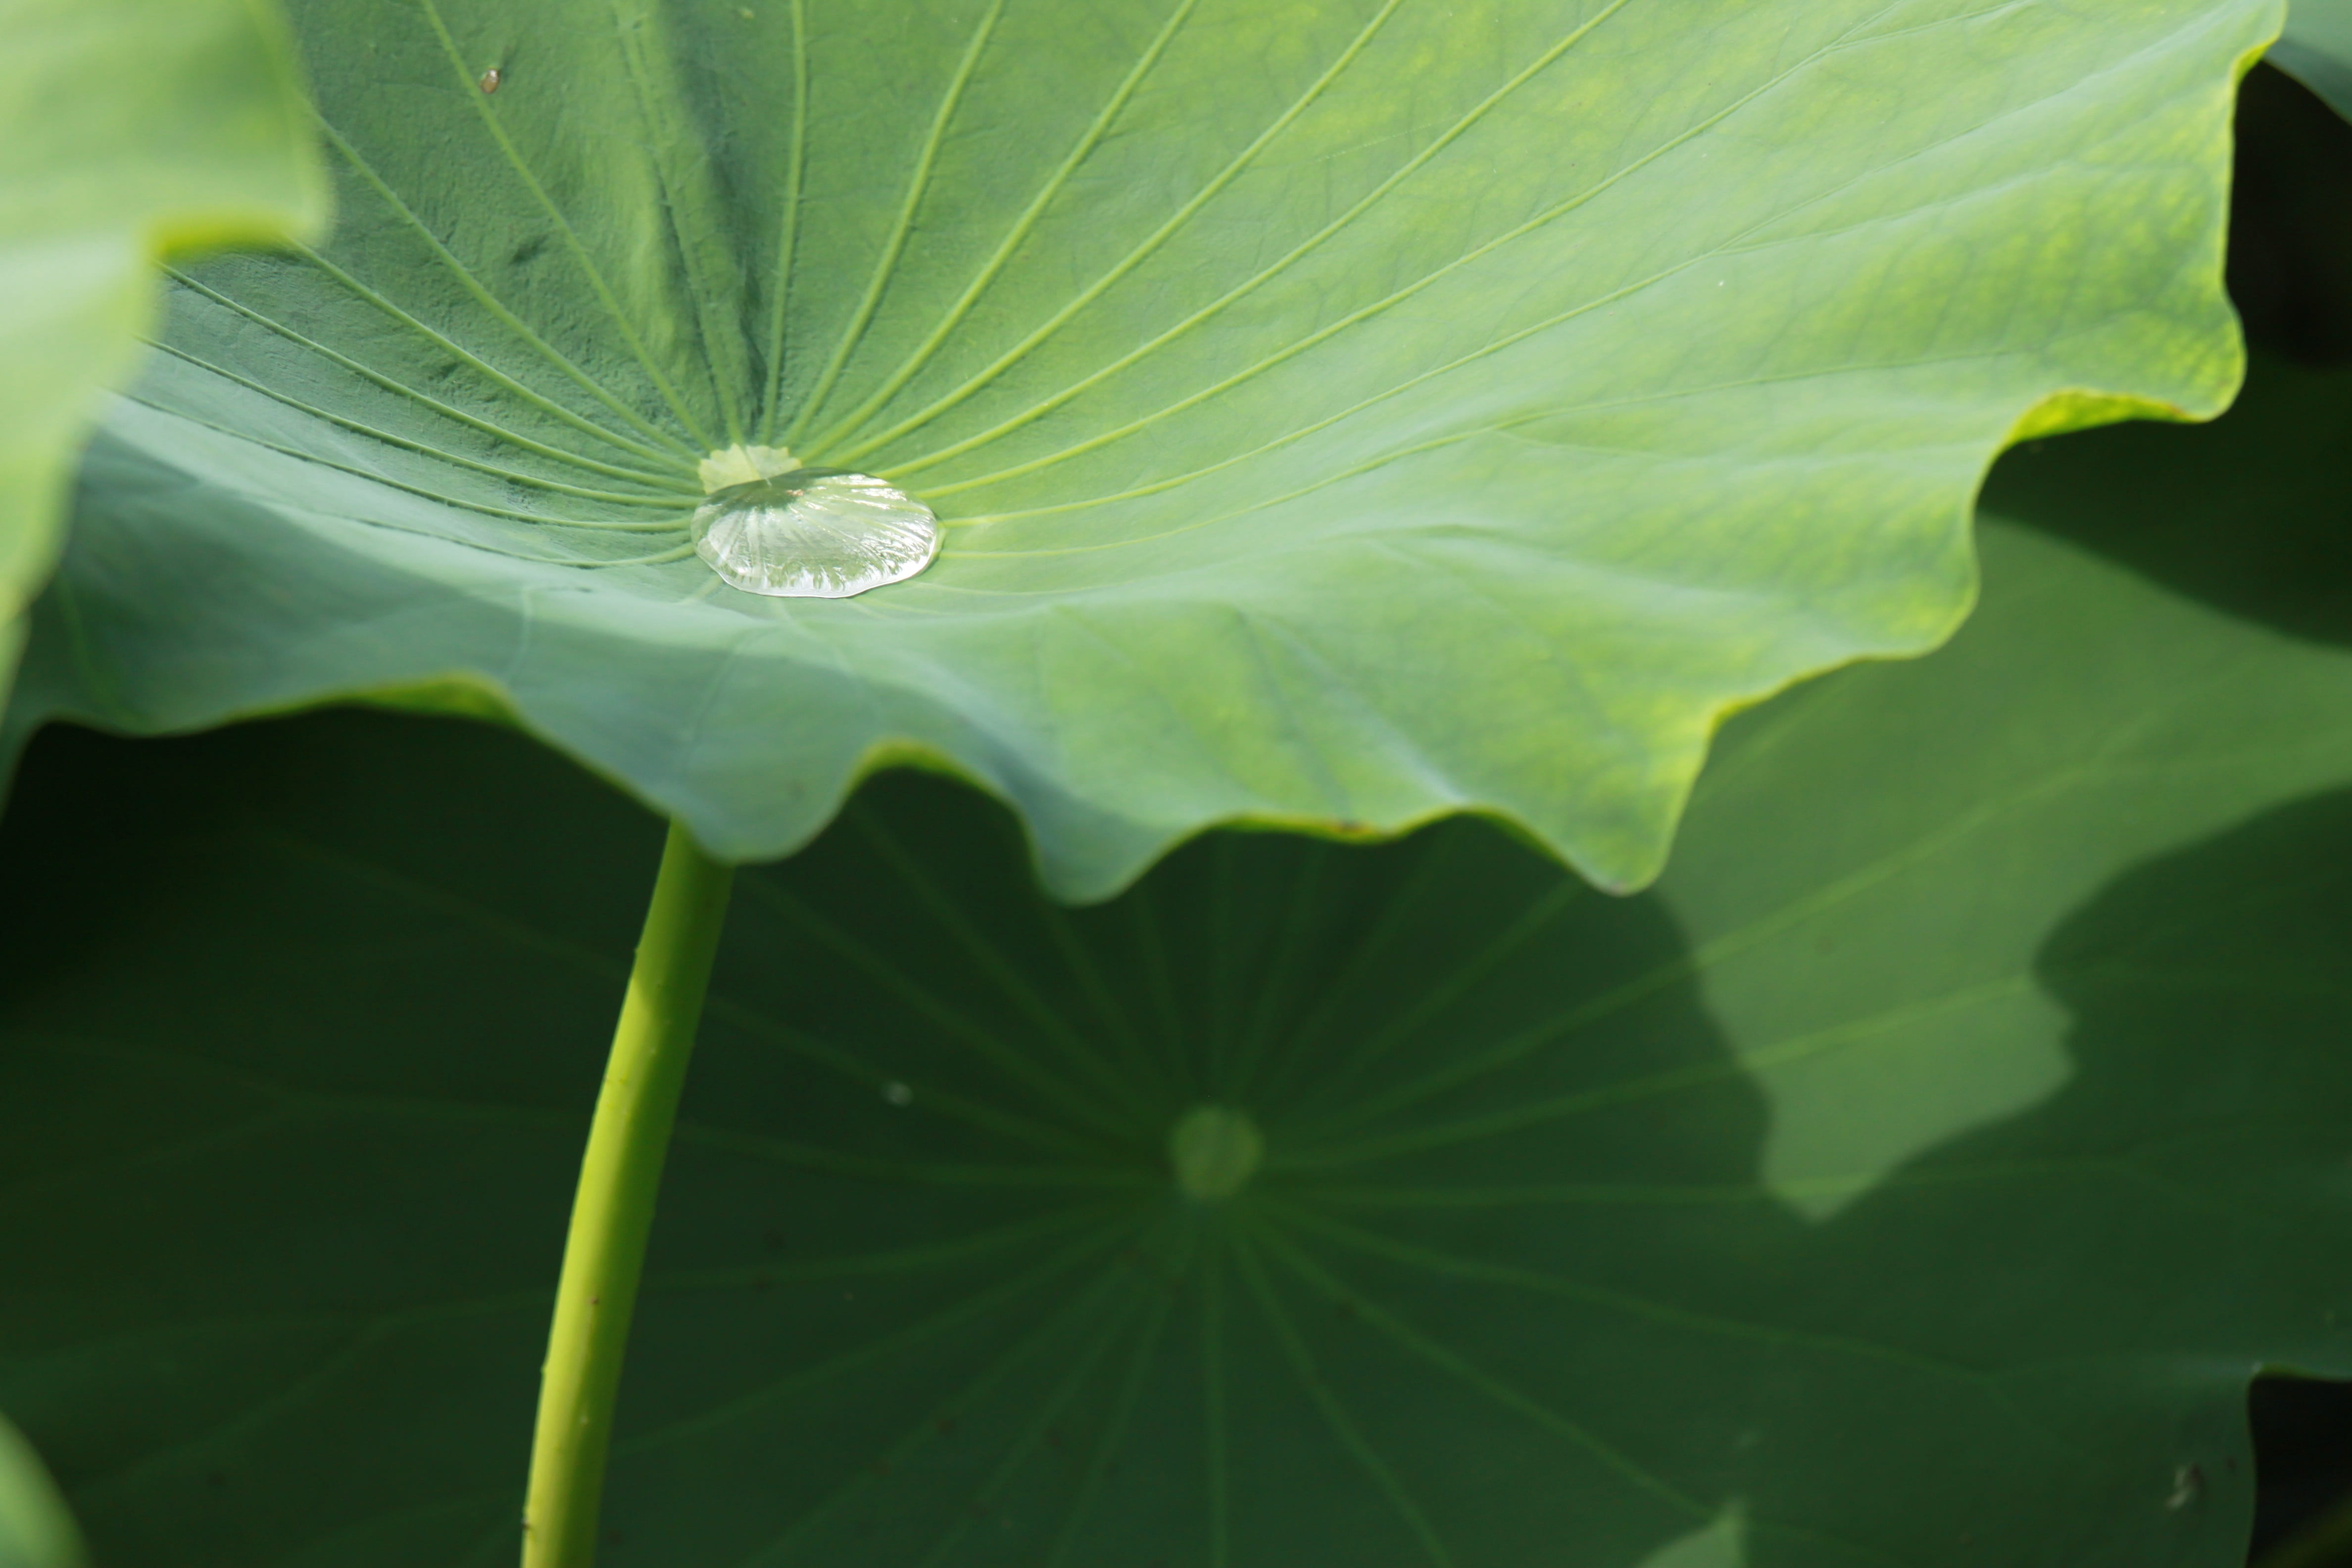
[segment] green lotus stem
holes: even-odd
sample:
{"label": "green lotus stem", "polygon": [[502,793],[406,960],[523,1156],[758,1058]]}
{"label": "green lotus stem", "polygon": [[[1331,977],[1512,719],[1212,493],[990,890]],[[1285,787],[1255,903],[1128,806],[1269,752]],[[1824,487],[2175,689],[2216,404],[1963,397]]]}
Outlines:
{"label": "green lotus stem", "polygon": [[733,869],[709,858],[682,825],[672,824],[668,835],[592,1124],[569,1229],[543,1373],[524,1516],[523,1568],[587,1568],[593,1559],[603,1483],[618,1382],[667,1151],[726,910]]}

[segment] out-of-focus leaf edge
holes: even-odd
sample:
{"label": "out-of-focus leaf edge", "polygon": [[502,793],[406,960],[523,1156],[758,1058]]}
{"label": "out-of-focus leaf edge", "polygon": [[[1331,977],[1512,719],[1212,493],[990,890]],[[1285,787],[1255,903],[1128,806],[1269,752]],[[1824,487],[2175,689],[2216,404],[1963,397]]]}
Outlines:
{"label": "out-of-focus leaf edge", "polygon": [[78,1530],[40,1459],[25,1438],[4,1418],[0,1418],[0,1568],[81,1568],[87,1560]]}
{"label": "out-of-focus leaf edge", "polygon": [[[273,106],[290,187],[272,200],[162,208],[126,226],[123,279],[111,304],[121,331],[82,380],[86,390],[68,388],[65,406],[54,416],[59,433],[47,443],[37,432],[33,445],[50,447],[31,457],[30,503],[14,544],[0,531],[0,699],[6,698],[26,641],[25,612],[53,573],[61,555],[79,457],[109,395],[132,380],[162,311],[161,266],[167,261],[226,249],[267,248],[320,238],[331,222],[331,189],[314,138],[315,117],[290,27],[275,0],[239,0],[265,74],[276,86]],[[142,72],[133,70],[94,73],[128,92],[144,91]],[[142,40],[127,27],[121,51],[134,59]]]}

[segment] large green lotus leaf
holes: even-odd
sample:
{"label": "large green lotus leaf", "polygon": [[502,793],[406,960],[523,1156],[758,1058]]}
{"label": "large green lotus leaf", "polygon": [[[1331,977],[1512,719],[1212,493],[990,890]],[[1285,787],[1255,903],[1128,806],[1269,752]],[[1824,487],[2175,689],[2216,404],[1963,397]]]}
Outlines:
{"label": "large green lotus leaf", "polygon": [[273,5],[249,0],[0,0],[0,689],[24,635],[18,617],[55,563],[75,458],[96,416],[101,390],[124,381],[157,313],[156,258],[194,247],[271,243],[322,227],[326,198],[291,47]]}
{"label": "large green lotus leaf", "polygon": [[[1967,503],[1990,458],[2015,431],[2220,408],[2240,369],[2219,272],[2232,81],[2277,26],[2264,0],[2138,0],[2089,9],[1962,0],[1265,4],[1264,0],[758,0],[749,5],[314,0],[297,14],[340,174],[341,229],[319,255],[230,259],[187,275],[157,365],[89,464],[80,546],[46,616],[16,733],[56,713],[148,732],[356,693],[508,713],[740,858],[782,854],[817,831],[863,770],[905,759],[960,771],[1016,805],[1058,893],[1104,897],[1176,839],[1220,820],[1388,831],[1462,809],[1505,816],[1605,886],[1650,879],[1717,720],[1808,671],[1937,644],[1972,598]],[[683,542],[705,455],[746,440],[890,476],[939,510],[950,542],[921,577],[848,601],[769,600],[721,586]]]}
{"label": "large green lotus leaf", "polygon": [[0,1568],[77,1568],[82,1560],[78,1537],[68,1514],[38,1458],[11,1425],[0,1419]]}
{"label": "large green lotus leaf", "polygon": [[2352,0],[2294,0],[2284,32],[2268,56],[2272,62],[2289,71],[2347,118],[2352,118]]}
{"label": "large green lotus leaf", "polygon": [[[2273,591],[2301,604],[2307,476],[2343,478],[2348,385],[2285,375],[2214,431],[2078,438],[2018,467],[2002,500],[2077,535],[1988,529],[1986,606],[1934,659],[1850,669],[1735,723],[1659,889],[1612,900],[1487,824],[1457,818],[1379,848],[1234,833],[1188,845],[1116,901],[1069,912],[1036,895],[1011,818],[952,784],[890,774],[794,861],[743,872],[670,1176],[624,1399],[604,1560],[625,1564],[1438,1568],[2234,1568],[2249,1523],[2245,1383],[2263,1363],[2352,1373],[2352,1253],[2324,1244],[2352,1218],[2343,955],[2352,935],[2352,617],[2327,637],[2183,597],[2100,552],[2158,540],[2274,564]],[[501,730],[339,713],[144,748],[60,730],[37,752],[7,826],[0,998],[0,1396],[43,1442],[110,1563],[297,1568],[496,1564],[512,1552],[536,1368],[573,1162],[661,825]],[[1208,1102],[1244,1107],[1264,1131],[1264,1163],[1236,1196],[1196,1205],[1171,1182],[1171,1128]]]}

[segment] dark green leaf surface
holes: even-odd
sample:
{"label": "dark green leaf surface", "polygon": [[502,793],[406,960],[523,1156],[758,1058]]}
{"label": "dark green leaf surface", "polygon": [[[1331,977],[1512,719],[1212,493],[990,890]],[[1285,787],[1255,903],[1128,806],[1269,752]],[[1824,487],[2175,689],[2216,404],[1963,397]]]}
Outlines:
{"label": "dark green leaf surface", "polygon": [[[224,261],[188,277],[156,367],[89,465],[80,548],[44,619],[16,732],[57,712],[152,732],[362,691],[509,713],[739,858],[772,857],[806,840],[875,763],[914,756],[978,779],[1018,808],[1054,889],[1101,898],[1181,837],[1223,820],[1389,831],[1465,808],[1507,816],[1603,885],[1648,880],[1719,716],[1826,665],[1934,646],[1971,600],[1966,507],[1986,462],[2012,432],[2220,408],[2239,370],[2219,277],[2231,82],[2277,25],[2265,0],[2133,0],[2092,10],[1969,0],[1529,4],[758,0],[743,5],[313,0],[298,13],[341,179],[341,226],[321,255]],[[920,578],[843,603],[763,600],[722,588],[681,542],[705,454],[746,440],[887,475],[939,510],[951,537]]]}
{"label": "dark green leaf surface", "polygon": [[[671,1173],[624,1401],[607,1564],[1477,1568],[2234,1568],[2251,1507],[2243,1386],[2262,1363],[2352,1373],[2352,1267],[2347,1153],[2352,859],[2352,621],[2321,611],[2295,552],[2313,473],[2341,479],[2352,385],[2280,372],[2214,429],[2076,437],[2005,471],[2001,504],[2074,535],[1989,525],[1985,607],[1935,658],[1843,671],[1734,724],[1658,889],[1612,900],[1484,824],[1458,819],[1381,848],[1228,834],[1186,847],[1115,902],[1070,912],[1031,892],[1011,820],[953,784],[892,774],[798,859],[743,875]],[[146,750],[60,733],[11,808],[0,959],[0,1397],[43,1442],[110,1563],[294,1568],[496,1564],[511,1552],[535,1370],[574,1160],[660,826],[510,734],[330,715]],[[1236,1197],[1203,1207],[1177,1195],[1165,1143],[1181,1113],[1207,1101],[1244,1107],[1265,1131],[1265,1163]],[[2239,561],[2221,609],[2158,580],[2194,549]],[[2169,442],[2225,478],[2165,488]]]}
{"label": "dark green leaf surface", "polygon": [[101,389],[122,382],[156,316],[158,257],[197,247],[273,243],[323,227],[326,197],[289,41],[274,5],[251,0],[0,0],[0,690],[24,633],[16,619],[55,563],[75,457],[89,432]]}
{"label": "dark green leaf surface", "polygon": [[0,1418],[0,1568],[77,1568],[82,1560],[76,1531],[38,1458],[14,1427]]}
{"label": "dark green leaf surface", "polygon": [[2294,0],[2284,34],[2269,54],[2271,61],[2292,73],[2347,118],[2352,118],[2352,0]]}

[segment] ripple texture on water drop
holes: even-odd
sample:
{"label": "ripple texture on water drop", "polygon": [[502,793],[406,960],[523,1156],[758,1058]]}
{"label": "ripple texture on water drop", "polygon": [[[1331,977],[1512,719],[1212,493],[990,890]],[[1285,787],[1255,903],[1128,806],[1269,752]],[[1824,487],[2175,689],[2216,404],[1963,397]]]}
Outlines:
{"label": "ripple texture on water drop", "polygon": [[771,596],[844,597],[910,577],[929,564],[939,550],[941,531],[931,510],[877,477],[843,470],[805,468],[716,490],[692,516],[691,532],[697,552],[730,587]]}

